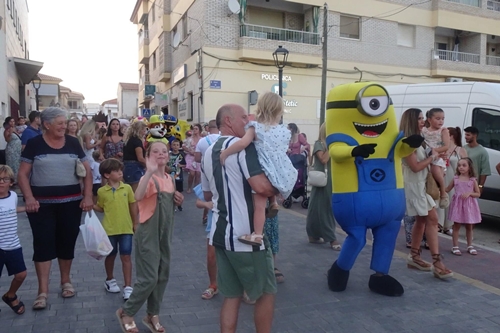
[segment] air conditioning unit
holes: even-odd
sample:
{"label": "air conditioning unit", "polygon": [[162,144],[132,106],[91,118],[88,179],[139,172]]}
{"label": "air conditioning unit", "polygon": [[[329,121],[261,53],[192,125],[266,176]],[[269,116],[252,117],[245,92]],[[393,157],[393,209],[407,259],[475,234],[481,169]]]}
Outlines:
{"label": "air conditioning unit", "polygon": [[462,78],[458,78],[450,77],[451,78],[446,78],[446,82],[463,82],[463,79]]}

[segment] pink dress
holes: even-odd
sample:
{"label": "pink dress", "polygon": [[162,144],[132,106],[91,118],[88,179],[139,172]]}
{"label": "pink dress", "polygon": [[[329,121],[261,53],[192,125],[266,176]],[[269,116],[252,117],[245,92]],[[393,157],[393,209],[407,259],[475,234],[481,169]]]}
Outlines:
{"label": "pink dress", "polygon": [[452,198],[449,208],[449,220],[456,223],[469,224],[476,224],[481,222],[481,216],[477,198],[471,197],[464,199],[460,196],[464,193],[470,193],[474,191],[474,181],[477,179],[472,177],[467,181],[460,181],[458,176],[454,176],[454,186],[455,192]]}

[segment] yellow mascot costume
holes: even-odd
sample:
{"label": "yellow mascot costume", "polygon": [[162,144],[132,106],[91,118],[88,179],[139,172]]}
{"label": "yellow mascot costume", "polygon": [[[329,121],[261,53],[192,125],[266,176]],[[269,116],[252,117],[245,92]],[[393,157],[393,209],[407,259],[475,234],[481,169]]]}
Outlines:
{"label": "yellow mascot costume", "polygon": [[163,116],[156,115],[152,115],[149,120],[148,129],[149,133],[146,139],[147,145],[153,142],[160,141],[165,143],[169,148],[169,142],[167,138],[166,139],[167,129]]}
{"label": "yellow mascot costume", "polygon": [[338,258],[328,272],[328,285],[331,290],[337,292],[346,290],[350,271],[358,255],[365,245],[367,228],[372,230],[373,238],[372,258],[370,268],[376,272],[369,277],[369,289],[385,296],[401,296],[404,292],[402,285],[395,279],[388,275],[397,237],[405,210],[405,203],[401,159],[414,151],[423,141],[422,136],[416,135],[405,138],[399,130],[391,100],[386,90],[380,85],[368,81],[336,86],[330,91],[327,98],[326,129],[326,141],[331,159],[332,195],[332,207],[335,218],[347,235]]}

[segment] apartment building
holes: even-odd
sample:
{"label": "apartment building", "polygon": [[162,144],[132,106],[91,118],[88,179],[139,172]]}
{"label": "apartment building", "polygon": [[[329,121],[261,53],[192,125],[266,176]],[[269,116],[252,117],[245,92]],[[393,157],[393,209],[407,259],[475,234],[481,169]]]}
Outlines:
{"label": "apartment building", "polygon": [[4,55],[0,59],[0,114],[2,118],[10,115],[16,118],[19,116],[26,116],[30,110],[34,110],[36,106],[34,97],[35,93],[34,87],[30,84],[44,64],[41,62],[30,60],[29,55],[29,41],[28,20],[29,12],[27,0],[0,0],[0,55]]}
{"label": "apartment building", "polygon": [[[155,93],[165,96],[167,106],[161,109],[184,120],[196,122],[212,119],[222,103],[236,103],[246,106],[251,113],[256,107],[249,104],[249,92],[278,91],[278,71],[274,64],[272,54],[280,45],[286,48],[289,54],[282,85],[285,108],[284,123],[294,122],[313,140],[317,135],[319,119],[322,53],[323,8],[324,0],[239,0],[137,0],[131,19],[138,29],[139,60],[139,107],[158,109],[155,105]],[[463,80],[500,82],[500,0],[367,0],[341,1],[327,0],[328,8],[328,68],[327,87],[358,80],[372,80],[387,84],[416,83]]]}

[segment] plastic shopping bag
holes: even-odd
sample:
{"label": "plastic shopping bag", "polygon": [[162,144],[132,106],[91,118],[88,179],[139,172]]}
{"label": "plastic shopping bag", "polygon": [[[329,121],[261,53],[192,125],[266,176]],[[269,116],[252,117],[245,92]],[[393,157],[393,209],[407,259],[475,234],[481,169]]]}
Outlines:
{"label": "plastic shopping bag", "polygon": [[105,258],[113,249],[108,237],[101,223],[97,217],[94,211],[86,212],[85,219],[85,224],[79,226],[81,231],[87,253],[92,257],[98,260]]}

